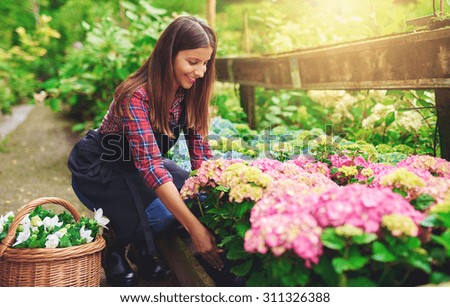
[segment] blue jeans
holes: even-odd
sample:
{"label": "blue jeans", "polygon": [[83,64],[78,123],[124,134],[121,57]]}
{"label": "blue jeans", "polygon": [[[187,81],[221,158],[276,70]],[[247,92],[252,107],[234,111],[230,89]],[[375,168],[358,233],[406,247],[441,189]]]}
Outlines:
{"label": "blue jeans", "polygon": [[167,230],[172,226],[176,225],[176,219],[172,214],[165,206],[159,198],[157,198],[149,204],[145,210],[150,225],[153,233],[157,235]]}

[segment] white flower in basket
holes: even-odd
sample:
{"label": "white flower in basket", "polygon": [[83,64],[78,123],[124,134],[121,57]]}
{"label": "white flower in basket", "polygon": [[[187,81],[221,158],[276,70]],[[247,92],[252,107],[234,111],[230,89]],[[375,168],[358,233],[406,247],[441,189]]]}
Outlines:
{"label": "white flower in basket", "polygon": [[[103,216],[103,209],[94,210],[94,218],[81,217],[78,222],[69,213],[65,212],[57,214],[50,210],[43,209],[42,206],[37,206],[34,210],[25,216],[20,223],[17,229],[15,241],[11,246],[15,248],[48,248],[67,247],[90,243],[99,235],[102,233],[102,228],[109,224],[109,219]],[[4,216],[0,216],[0,241],[5,237],[14,218],[13,212],[10,212]]]}

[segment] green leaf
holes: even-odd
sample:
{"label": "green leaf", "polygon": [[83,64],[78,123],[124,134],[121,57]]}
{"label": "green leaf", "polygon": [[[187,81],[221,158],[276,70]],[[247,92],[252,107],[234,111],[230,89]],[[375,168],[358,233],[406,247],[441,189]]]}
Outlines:
{"label": "green leaf", "polygon": [[232,267],[231,270],[231,272],[237,276],[246,276],[252,267],[253,263],[253,258],[250,258],[243,263]]}
{"label": "green leaf", "polygon": [[425,255],[417,254],[418,253],[410,255],[411,256],[407,258],[407,262],[411,264],[412,266],[420,269],[429,274],[431,273],[431,266],[429,262],[428,263],[427,258]]}
{"label": "green leaf", "polygon": [[381,125],[384,121],[382,117],[381,119],[380,119],[376,121],[375,120],[374,127],[375,128],[376,128],[380,126],[381,126]]}
{"label": "green leaf", "polygon": [[306,286],[310,279],[311,271],[305,267],[303,261],[293,261],[292,264],[293,264],[289,270],[290,271],[284,271],[284,274],[279,271],[277,272],[274,271],[274,268],[272,268],[273,276],[280,277],[281,283],[280,285],[278,281],[275,281],[276,284],[282,286],[287,287]]}
{"label": "green leaf", "polygon": [[371,243],[377,239],[377,235],[372,233],[365,233],[362,235],[360,235],[352,237],[352,242],[359,245]]}
{"label": "green leaf", "polygon": [[235,228],[238,234],[241,238],[243,238],[245,237],[245,233],[250,229],[250,225],[248,224],[237,224],[236,223]]}
{"label": "green leaf", "polygon": [[402,196],[402,197],[406,197],[408,194],[404,191],[398,188],[393,188],[393,192],[394,192]]}
{"label": "green leaf", "polygon": [[348,284],[346,284],[350,287],[374,287],[378,286],[375,282],[366,277],[357,277],[353,278],[349,278],[348,280]]}
{"label": "green leaf", "polygon": [[251,202],[245,201],[240,204],[235,204],[236,211],[236,215],[238,218],[242,218],[244,215],[245,214],[250,212],[254,205],[254,202]]}
{"label": "green leaf", "polygon": [[450,212],[440,212],[436,214],[444,227],[450,228]]}
{"label": "green leaf", "polygon": [[50,89],[54,89],[59,87],[60,82],[58,78],[51,78],[42,83],[42,87],[48,91]]}
{"label": "green leaf", "polygon": [[321,239],[323,245],[331,249],[337,250],[341,250],[345,247],[346,243],[345,239],[340,236],[336,234],[334,228],[327,228],[322,232]]}
{"label": "green leaf", "polygon": [[281,113],[281,108],[278,106],[271,106],[268,108],[271,114],[276,115],[280,115]]}
{"label": "green leaf", "polygon": [[252,272],[246,282],[246,286],[255,287],[262,287],[271,285],[269,283],[269,281],[270,279],[263,273],[265,272],[254,271],[256,272]]}
{"label": "green leaf", "polygon": [[357,246],[350,247],[348,258],[347,256],[346,258],[340,257],[335,258],[332,260],[332,264],[336,272],[339,274],[346,271],[351,270],[358,270],[362,268],[368,263],[369,259],[368,257],[361,255],[361,254]]}
{"label": "green leaf", "polygon": [[433,241],[434,241],[440,244],[445,247],[449,255],[450,255],[450,230],[448,230],[439,236],[435,235],[433,235],[431,236]]}
{"label": "green leaf", "polygon": [[68,247],[72,246],[70,242],[70,238],[67,236],[63,236],[60,240],[59,244],[61,248],[62,247]]}
{"label": "green leaf", "polygon": [[76,124],[72,126],[72,131],[75,132],[79,132],[84,130],[86,126],[85,123],[78,123],[80,124]]}
{"label": "green leaf", "polygon": [[421,226],[427,227],[431,227],[440,226],[441,224],[440,220],[436,214],[431,214],[423,219],[420,223]]}
{"label": "green leaf", "polygon": [[273,275],[275,276],[279,276],[288,275],[291,273],[292,269],[292,263],[285,257],[280,257],[282,258],[277,258],[272,261],[271,264],[271,270]]}
{"label": "green leaf", "polygon": [[423,194],[421,195],[411,202],[415,209],[422,211],[426,210],[427,208],[435,202],[435,200],[431,195],[427,194]]}
{"label": "green leaf", "polygon": [[237,238],[234,236],[228,236],[223,239],[222,239],[218,245],[219,247],[223,247],[230,243],[231,242]]}
{"label": "green leaf", "polygon": [[87,22],[83,20],[82,22],[81,20],[81,24],[84,30],[87,31],[91,30],[91,25]]}
{"label": "green leaf", "polygon": [[131,11],[127,10],[125,13],[126,16],[132,21],[137,21],[139,19],[138,15]]}
{"label": "green leaf", "polygon": [[167,10],[162,8],[157,8],[151,5],[146,1],[139,1],[139,3],[151,16],[156,18],[157,17],[160,15],[163,15],[167,13]]}
{"label": "green leaf", "polygon": [[389,112],[386,117],[385,121],[386,127],[392,124],[395,120],[395,112],[393,111],[391,112]]}
{"label": "green leaf", "polygon": [[446,282],[450,282],[450,275],[440,272],[432,272],[430,276],[430,282],[433,284],[438,284]]}
{"label": "green leaf", "polygon": [[324,281],[326,282],[327,286],[337,286],[339,281],[339,278],[330,261],[326,256],[322,256],[320,259],[319,263],[313,267],[314,272],[321,276]]}
{"label": "green leaf", "polygon": [[420,248],[421,244],[420,239],[416,237],[408,237],[406,241],[406,245],[409,249],[413,250],[419,248]]}
{"label": "green leaf", "polygon": [[297,111],[298,107],[294,105],[289,105],[285,107],[284,106],[284,110],[288,111],[289,112],[293,112]]}
{"label": "green leaf", "polygon": [[214,190],[219,191],[225,192],[229,192],[230,190],[230,188],[219,185],[220,186],[215,187]]}
{"label": "green leaf", "polygon": [[402,95],[403,93],[403,91],[399,90],[387,90],[386,93],[387,97],[389,94],[389,96],[393,95],[395,96]]}
{"label": "green leaf", "polygon": [[236,260],[248,258],[249,254],[244,250],[243,245],[243,241],[241,240],[237,240],[230,244],[228,253],[226,254],[227,259],[232,260]]}
{"label": "green leaf", "polygon": [[374,242],[373,245],[373,250],[372,259],[373,259],[380,262],[391,262],[397,260],[397,257],[392,253],[391,253],[385,245],[379,242]]}
{"label": "green leaf", "polygon": [[338,274],[351,270],[358,270],[362,268],[369,261],[366,257],[358,256],[354,256],[356,257],[351,257],[347,259],[341,257],[337,257],[332,259],[332,264],[335,270]]}
{"label": "green leaf", "polygon": [[48,104],[49,104],[53,112],[54,111],[59,111],[60,109],[60,103],[59,99],[53,98],[52,98],[48,100]]}
{"label": "green leaf", "polygon": [[426,107],[432,107],[434,106],[430,103],[422,99],[417,99],[417,101],[421,106]]}
{"label": "green leaf", "polygon": [[227,215],[229,215],[227,210],[225,208],[221,207],[222,208],[214,208],[208,209],[208,213],[215,215],[229,216]]}

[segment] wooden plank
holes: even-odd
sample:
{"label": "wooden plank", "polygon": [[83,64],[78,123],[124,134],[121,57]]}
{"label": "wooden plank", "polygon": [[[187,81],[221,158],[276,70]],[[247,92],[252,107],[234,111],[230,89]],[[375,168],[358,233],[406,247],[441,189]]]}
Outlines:
{"label": "wooden plank", "polygon": [[431,19],[431,18],[436,17],[433,15],[427,15],[429,16],[425,16],[409,20],[406,21],[406,24],[409,26],[424,26],[428,25]]}
{"label": "wooden plank", "polygon": [[214,287],[215,283],[200,264],[194,256],[193,253],[189,247],[180,237],[175,234],[166,234],[162,240],[157,240],[158,248],[164,260],[175,275],[180,285],[180,286],[199,287]]}
{"label": "wooden plank", "polygon": [[[420,88],[427,89],[450,88],[450,28],[390,36],[367,40],[301,50],[295,52],[269,56],[233,58],[221,58],[217,59],[218,80],[238,83],[245,85],[277,89],[345,89],[349,90],[364,89],[403,89]],[[297,67],[292,66],[296,61]]]}

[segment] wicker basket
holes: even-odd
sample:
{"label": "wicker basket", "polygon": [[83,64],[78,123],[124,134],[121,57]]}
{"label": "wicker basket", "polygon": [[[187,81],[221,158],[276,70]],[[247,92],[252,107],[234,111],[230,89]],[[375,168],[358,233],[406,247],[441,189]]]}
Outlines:
{"label": "wicker basket", "polygon": [[73,286],[85,287],[100,286],[101,274],[101,251],[105,246],[105,242],[102,236],[98,236],[93,242],[76,246],[64,248],[10,248],[14,241],[17,228],[24,217],[39,205],[50,204],[57,204],[62,206],[72,214],[76,221],[80,221],[80,215],[72,205],[63,199],[51,197],[37,199],[23,206],[15,217],[12,223],[7,235],[0,244],[0,286],[22,286],[26,287],[39,286],[62,286],[66,287]]}

